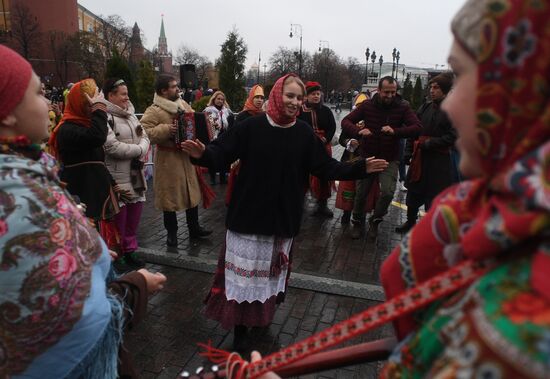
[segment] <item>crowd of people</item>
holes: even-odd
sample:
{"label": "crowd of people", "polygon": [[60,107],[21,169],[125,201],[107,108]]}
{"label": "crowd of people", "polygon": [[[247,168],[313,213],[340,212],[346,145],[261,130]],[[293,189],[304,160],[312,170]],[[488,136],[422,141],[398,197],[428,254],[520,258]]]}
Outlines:
{"label": "crowd of people", "polygon": [[[65,93],[47,90],[25,59],[0,44],[0,215],[2,332],[0,336],[0,377],[38,377],[46,371],[53,377],[88,378],[137,377],[123,335],[144,317],[148,295],[162,289],[167,278],[144,268],[145,263],[138,255],[138,229],[148,186],[143,170],[147,155],[154,146],[153,204],[163,214],[167,247],[178,247],[178,212],[185,211],[189,238],[206,238],[212,233],[199,223],[199,202],[209,203],[212,192],[204,178],[204,167],[210,172],[210,184],[228,182],[225,239],[211,289],[206,297],[205,316],[234,331],[234,350],[243,351],[254,343],[248,336],[250,328],[270,326],[278,304],[284,301],[292,266],[294,240],[299,233],[308,189],[316,203],[315,216],[333,218],[328,201],[336,189],[336,207],[343,209],[342,224],[351,223],[350,238],[375,240],[401,178],[406,186],[407,221],[395,230],[405,236],[383,264],[380,277],[388,300],[465,261],[482,262],[490,268],[473,283],[411,315],[401,315],[394,324],[399,344],[381,371],[382,377],[445,377],[544,378],[550,371],[550,283],[548,167],[550,119],[548,32],[546,25],[550,7],[512,0],[497,7],[489,0],[469,0],[451,23],[455,40],[448,60],[455,74],[443,73],[429,80],[429,99],[416,111],[398,95],[398,82],[391,76],[381,78],[375,95],[365,92],[350,95],[352,111],[342,119],[338,141],[346,151],[339,161],[331,157],[337,126],[332,110],[323,103],[321,85],[289,73],[278,79],[268,95],[259,84],[251,88],[241,112],[232,111],[222,90],[213,91],[204,112],[208,142],[195,137],[199,124],[190,102],[204,96],[202,89],[181,92],[175,76],[158,75],[153,102],[138,120],[123,78],[105,78],[101,90],[92,78],[73,83]],[[190,131],[182,141],[179,128],[182,116]],[[453,164],[459,153],[461,182]],[[419,220],[417,215],[422,205],[427,213]]]}

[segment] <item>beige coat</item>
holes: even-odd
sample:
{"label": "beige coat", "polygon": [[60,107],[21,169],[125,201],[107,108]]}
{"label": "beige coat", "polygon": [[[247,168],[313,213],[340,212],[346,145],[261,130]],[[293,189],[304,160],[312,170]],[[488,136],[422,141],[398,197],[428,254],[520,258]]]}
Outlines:
{"label": "beige coat", "polygon": [[[148,151],[150,142],[145,131],[139,136],[138,130],[140,123],[134,113],[134,107],[130,102],[128,110],[125,110],[105,100],[107,107],[109,125],[107,139],[104,145],[105,155],[105,163],[114,180],[120,188],[128,192],[123,201],[119,201],[121,207],[125,203],[145,202],[145,192],[147,188],[144,176],[142,171],[132,170],[131,165],[132,159],[138,159],[143,161]],[[133,177],[135,182],[131,181]]]}
{"label": "beige coat", "polygon": [[[184,100],[171,101],[155,94],[153,104],[147,108],[141,120],[142,125],[146,131],[151,143],[158,145],[154,161],[154,182],[155,208],[164,211],[179,211],[195,207],[200,203],[201,195],[195,167],[191,164],[188,154],[176,149],[170,132],[170,128],[177,113],[178,108],[188,112],[193,112],[192,108]],[[169,150],[163,149],[164,146]]]}

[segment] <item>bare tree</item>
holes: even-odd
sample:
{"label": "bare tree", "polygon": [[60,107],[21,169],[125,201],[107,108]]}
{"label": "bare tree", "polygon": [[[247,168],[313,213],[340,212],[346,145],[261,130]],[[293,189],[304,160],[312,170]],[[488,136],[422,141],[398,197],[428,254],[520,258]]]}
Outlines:
{"label": "bare tree", "polygon": [[89,77],[102,80],[105,72],[105,62],[106,62],[101,42],[95,33],[81,31],[71,36],[69,41],[74,59],[78,64],[80,77]]}
{"label": "bare tree", "polygon": [[31,13],[29,8],[23,4],[16,2],[11,13],[12,36],[19,46],[21,55],[26,59],[29,59],[33,55],[40,45],[40,35],[41,37],[40,27],[36,17]]}
{"label": "bare tree", "polygon": [[103,41],[103,45],[105,50],[104,54],[107,60],[111,58],[113,51],[115,51],[121,56],[127,57],[129,51],[130,41],[132,34],[132,30],[119,15],[111,15],[103,18],[103,22],[101,28],[101,33]]}
{"label": "bare tree", "polygon": [[360,89],[363,83],[364,79],[365,68],[365,64],[361,63],[357,58],[353,57],[348,57],[346,63],[348,74],[350,80],[351,88],[358,90]]}
{"label": "bare tree", "polygon": [[271,79],[274,80],[288,73],[297,71],[298,67],[298,57],[295,51],[289,49],[284,47],[280,47],[269,57],[270,75]]}
{"label": "bare tree", "polygon": [[[291,72],[297,73],[299,66],[299,50],[293,50],[283,47],[279,47],[268,59],[270,68],[269,75],[269,80],[274,82],[275,80],[284,75]],[[302,78],[310,78],[313,72],[312,57],[310,53],[306,51],[302,51]]]}
{"label": "bare tree", "polygon": [[57,31],[49,31],[49,46],[53,56],[57,76],[60,80],[60,84],[64,84],[67,82],[69,67],[69,63],[71,63],[71,59],[72,43],[71,39],[63,32]]}
{"label": "bare tree", "polygon": [[175,61],[177,65],[186,64],[191,64],[195,65],[195,70],[197,77],[198,83],[203,83],[206,77],[207,72],[213,65],[211,61],[205,56],[200,55],[200,53],[195,49],[182,44],[178,48],[176,54]]}

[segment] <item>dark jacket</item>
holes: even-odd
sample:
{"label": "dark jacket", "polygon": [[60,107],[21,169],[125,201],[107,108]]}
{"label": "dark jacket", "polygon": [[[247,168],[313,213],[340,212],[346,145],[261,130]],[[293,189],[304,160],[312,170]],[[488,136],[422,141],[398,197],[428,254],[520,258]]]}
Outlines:
{"label": "dark jacket", "polygon": [[301,120],[297,120],[295,125],[284,128],[271,126],[265,115],[251,117],[236,125],[207,146],[201,159],[191,161],[202,166],[218,169],[240,158],[241,165],[227,213],[226,226],[231,231],[248,234],[273,235],[283,237],[295,237],[299,231],[303,210],[304,197],[309,183],[309,176],[314,175],[323,180],[352,180],[367,177],[365,159],[352,164],[342,163],[328,156],[325,148],[310,126]]}
{"label": "dark jacket", "polygon": [[104,162],[105,156],[103,148],[108,132],[107,115],[103,110],[97,109],[92,114],[90,128],[71,122],[65,122],[59,128],[57,136],[58,149],[62,167],[60,177],[62,181],[66,182],[68,191],[86,205],[86,216],[96,219],[100,217],[110,193],[111,186],[113,182]]}
{"label": "dark jacket", "polygon": [[[430,138],[420,144],[422,164],[420,180],[412,183],[407,179],[407,188],[411,191],[431,197],[434,197],[444,189],[453,183],[450,150],[453,146],[457,137],[456,132],[445,112],[441,110],[440,105],[432,102],[424,103],[418,110],[417,115],[422,123],[422,130],[420,135],[429,137]],[[412,145],[415,141],[408,141],[405,153],[405,157],[412,155]]]}
{"label": "dark jacket", "polygon": [[[390,161],[397,161],[399,158],[399,139],[404,138],[409,138],[418,136],[421,130],[421,124],[416,115],[407,102],[402,100],[400,96],[396,96],[393,102],[389,105],[382,104],[379,100],[379,95],[377,94],[371,99],[363,102],[343,119],[341,125],[343,130],[352,138],[357,138],[360,142],[359,152],[361,156],[366,157],[372,156]],[[355,125],[362,120],[365,122],[365,127],[369,129],[372,133],[369,137],[362,137],[358,133],[361,129]],[[388,135],[381,132],[382,127],[388,125],[394,129],[395,135]]]}
{"label": "dark jacket", "polygon": [[[234,124],[240,123],[248,118],[255,116],[251,113],[243,110],[244,111],[239,112],[234,118]],[[263,114],[263,112],[258,114]]]}
{"label": "dark jacket", "polygon": [[299,114],[298,118],[304,121],[314,128],[314,132],[316,127],[317,128],[324,131],[324,138],[326,139],[326,143],[330,144],[336,130],[336,124],[334,116],[330,108],[324,105],[320,104],[316,106],[311,106],[307,104],[304,104]]}

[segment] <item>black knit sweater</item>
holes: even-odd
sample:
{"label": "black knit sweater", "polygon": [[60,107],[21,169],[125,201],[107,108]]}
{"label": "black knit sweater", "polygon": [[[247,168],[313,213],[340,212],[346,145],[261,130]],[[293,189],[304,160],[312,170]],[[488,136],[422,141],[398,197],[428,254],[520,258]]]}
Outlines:
{"label": "black knit sweater", "polygon": [[224,167],[237,159],[241,160],[241,168],[236,182],[226,218],[226,227],[234,232],[250,234],[273,235],[284,237],[293,237],[298,234],[303,210],[304,199],[310,174],[325,180],[339,179],[344,180],[359,179],[367,176],[364,159],[352,164],[342,163],[328,156],[321,142],[314,134],[311,127],[299,119],[294,126],[286,128],[274,127],[268,121],[266,115],[253,116],[236,125],[208,146],[200,160],[192,160],[202,166],[219,168]]}

